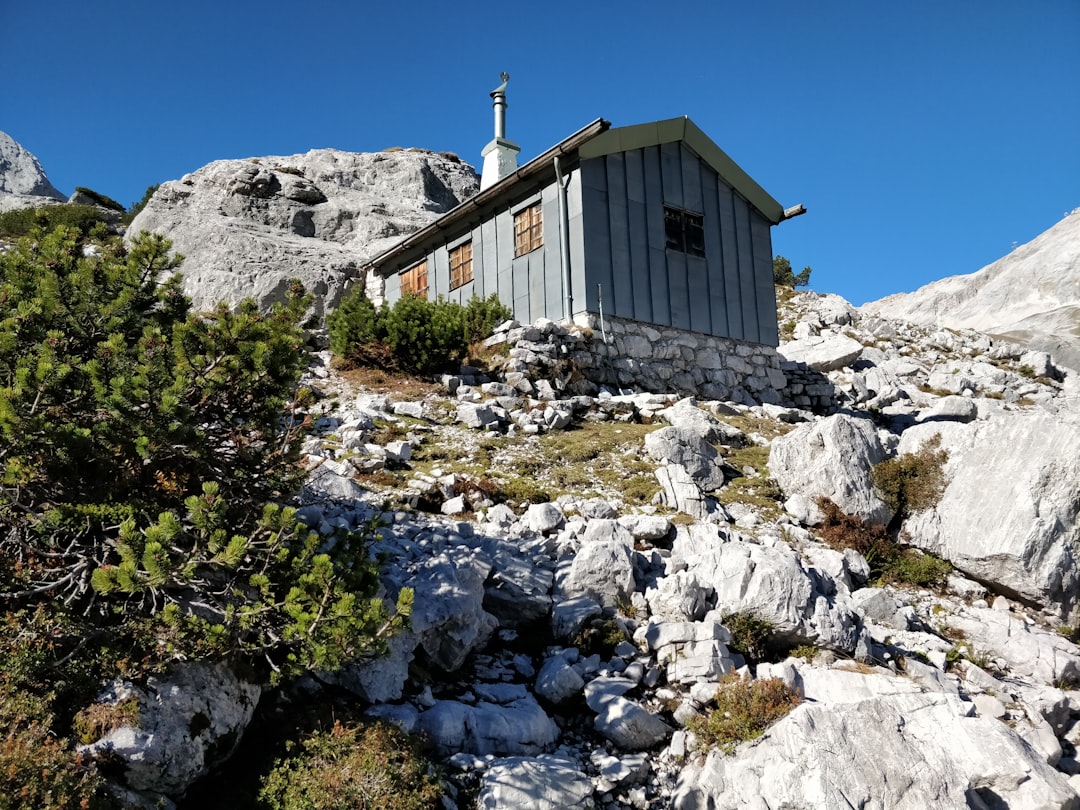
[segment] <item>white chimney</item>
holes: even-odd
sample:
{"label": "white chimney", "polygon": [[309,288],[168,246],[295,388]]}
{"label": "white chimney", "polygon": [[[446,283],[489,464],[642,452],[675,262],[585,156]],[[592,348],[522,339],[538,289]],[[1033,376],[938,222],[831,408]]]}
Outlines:
{"label": "white chimney", "polygon": [[505,89],[509,79],[509,74],[503,71],[500,76],[503,84],[490,93],[493,100],[494,114],[494,138],[482,151],[483,163],[480,186],[481,191],[491,186],[517,169],[517,156],[521,147],[506,139],[506,111],[507,105]]}

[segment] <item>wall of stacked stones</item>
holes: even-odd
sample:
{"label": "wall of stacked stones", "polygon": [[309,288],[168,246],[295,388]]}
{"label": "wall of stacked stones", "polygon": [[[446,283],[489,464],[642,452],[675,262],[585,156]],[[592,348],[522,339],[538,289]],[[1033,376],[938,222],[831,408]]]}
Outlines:
{"label": "wall of stacked stones", "polygon": [[765,403],[794,406],[818,412],[835,411],[834,387],[815,370],[784,360],[773,347],[624,319],[605,317],[602,326],[598,317],[586,314],[568,328],[544,319],[526,327],[508,324],[489,343],[510,343],[509,357],[514,371],[549,372],[559,369],[555,385],[572,389],[575,375],[599,386],[694,396],[704,399],[752,404]]}

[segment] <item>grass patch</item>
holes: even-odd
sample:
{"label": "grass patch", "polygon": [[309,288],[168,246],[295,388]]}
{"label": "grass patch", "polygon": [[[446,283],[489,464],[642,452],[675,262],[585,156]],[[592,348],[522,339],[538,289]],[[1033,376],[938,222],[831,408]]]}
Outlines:
{"label": "grass patch", "polygon": [[733,673],[724,678],[708,712],[690,722],[687,727],[695,733],[703,746],[732,754],[739,743],[760,737],[768,727],[786,715],[801,702],[799,695],[779,679],[745,680]]}
{"label": "grass patch", "polygon": [[788,652],[788,656],[802,659],[809,663],[816,657],[819,651],[818,648],[812,645],[800,645],[795,647]]}
{"label": "grass patch", "polygon": [[796,425],[783,422],[779,420],[753,414],[747,413],[735,415],[724,415],[716,417],[730,426],[734,427],[746,435],[757,434],[767,439],[771,440],[788,433],[795,429]]}
{"label": "grass patch", "polygon": [[774,519],[780,515],[779,504],[783,497],[783,493],[776,481],[768,476],[767,466],[770,452],[770,447],[751,445],[746,447],[734,449],[728,452],[724,460],[744,474],[727,483],[717,494],[718,499],[723,506],[738,503],[754,507],[767,519]]}

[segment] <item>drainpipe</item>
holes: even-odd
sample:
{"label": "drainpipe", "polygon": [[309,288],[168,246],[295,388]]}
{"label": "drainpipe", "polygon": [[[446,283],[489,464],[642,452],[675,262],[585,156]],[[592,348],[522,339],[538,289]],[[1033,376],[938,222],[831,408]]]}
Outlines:
{"label": "drainpipe", "polygon": [[562,279],[564,292],[564,316],[567,321],[572,320],[572,298],[570,266],[569,227],[567,193],[571,177],[563,178],[559,156],[557,155],[553,158],[555,174],[558,186],[559,221],[560,237]]}

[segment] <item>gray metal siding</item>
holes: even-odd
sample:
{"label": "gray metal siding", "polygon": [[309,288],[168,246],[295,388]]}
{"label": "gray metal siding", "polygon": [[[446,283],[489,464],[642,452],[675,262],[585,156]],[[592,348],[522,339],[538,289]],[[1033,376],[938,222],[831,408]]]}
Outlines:
{"label": "gray metal siding", "polygon": [[543,246],[533,253],[542,254],[532,261],[530,281],[533,286],[530,295],[531,322],[543,316],[558,321],[562,316],[562,302],[561,253],[560,234],[561,222],[558,199],[559,195],[557,184],[550,184],[543,189],[541,199],[543,214]]}
{"label": "gray metal siding", "polygon": [[[706,333],[775,345],[775,301],[771,283],[771,242],[768,222],[683,143],[669,143],[586,160],[581,164],[586,297],[589,311],[598,312],[597,284],[602,287],[604,313]],[[665,204],[704,216],[705,258],[666,248],[664,213]]]}
{"label": "gray metal siding", "polygon": [[735,220],[739,243],[738,262],[739,296],[743,320],[743,334],[739,336],[744,339],[757,341],[760,333],[757,305],[757,292],[754,274],[749,204],[741,197],[734,195]]}
{"label": "gray metal siding", "polygon": [[757,297],[759,334],[757,342],[773,346],[778,345],[778,332],[777,313],[772,268],[771,226],[755,211],[751,210],[751,240],[753,255],[753,263]]}
{"label": "gray metal siding", "polygon": [[660,146],[641,149],[644,168],[647,227],[647,235],[649,287],[652,293],[652,316],[651,321],[662,324],[673,324],[672,317],[669,286],[667,280],[667,261],[666,240],[662,209],[664,190],[661,165]]}
{"label": "gray metal siding", "polygon": [[645,170],[642,149],[625,153],[626,188],[627,194],[627,231],[631,243],[636,242],[638,247],[630,249],[628,274],[632,291],[631,310],[637,313],[642,320],[649,321],[653,320],[653,306],[650,284],[648,234],[648,210],[645,189]]}
{"label": "gray metal siding", "polygon": [[583,204],[583,190],[582,176],[580,170],[574,170],[567,193],[568,217],[569,221],[570,283],[572,300],[570,317],[587,311],[586,304],[585,273],[585,250]]}
{"label": "gray metal siding", "polygon": [[718,180],[718,199],[722,253],[722,264],[720,274],[725,295],[725,306],[730,336],[737,336],[745,334],[740,291],[738,258],[740,246],[735,214],[736,195],[733,189]]}
{"label": "gray metal siding", "polygon": [[[716,227],[706,228],[705,233],[707,256],[713,257],[711,266],[712,272],[707,273],[708,291],[707,302],[712,332],[721,335],[731,334],[727,311],[727,296],[723,271],[724,248],[721,237],[720,216],[719,177],[711,172],[702,172],[703,213],[706,222],[717,223]],[[716,270],[717,263],[721,268]]]}

